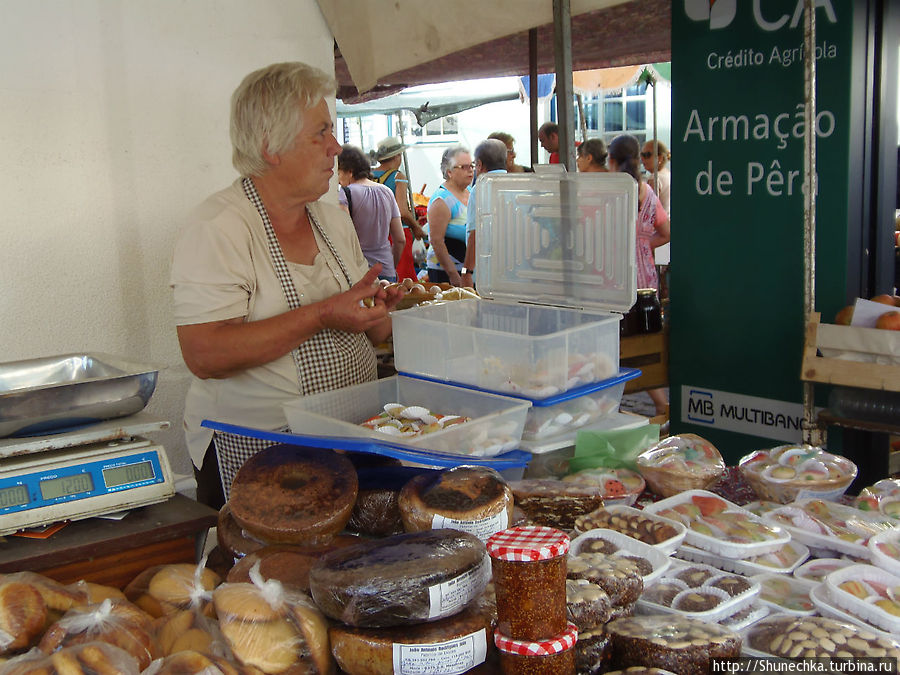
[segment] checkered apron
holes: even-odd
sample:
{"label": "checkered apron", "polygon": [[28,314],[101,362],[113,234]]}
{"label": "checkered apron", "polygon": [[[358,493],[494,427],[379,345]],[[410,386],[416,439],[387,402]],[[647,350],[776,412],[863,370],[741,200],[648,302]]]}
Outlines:
{"label": "checkered apron", "polygon": [[[366,335],[330,329],[324,329],[298,345],[292,352],[302,396],[377,379],[377,366],[374,351]],[[276,443],[229,433],[216,431],[214,437],[225,497],[228,498],[234,477],[241,465],[256,452]],[[256,208],[264,224],[271,260],[290,309],[296,309],[302,305],[266,210],[250,178],[244,178],[242,184],[246,196]],[[308,215],[313,226],[325,243],[349,285],[354,285],[345,265],[327,234],[309,210]]]}

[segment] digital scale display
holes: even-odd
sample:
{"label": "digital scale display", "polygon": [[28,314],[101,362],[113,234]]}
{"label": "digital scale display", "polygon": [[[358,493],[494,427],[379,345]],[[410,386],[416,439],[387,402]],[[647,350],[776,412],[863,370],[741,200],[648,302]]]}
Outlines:
{"label": "digital scale display", "polygon": [[53,479],[43,480],[39,483],[42,498],[46,500],[56,499],[64,497],[92,491],[94,486],[90,474],[84,473],[68,476]]}
{"label": "digital scale display", "polygon": [[129,493],[144,486],[162,484],[168,480],[161,467],[159,453],[155,450],[122,450],[111,449],[109,457],[96,459],[82,458],[65,461],[51,471],[35,466],[29,471],[26,459],[22,469],[11,471],[5,478],[0,470],[0,515],[47,507],[52,505],[97,498],[112,499],[113,494]]}
{"label": "digital scale display", "polygon": [[30,501],[26,485],[15,485],[17,486],[6,488],[0,490],[0,509],[28,504]]}

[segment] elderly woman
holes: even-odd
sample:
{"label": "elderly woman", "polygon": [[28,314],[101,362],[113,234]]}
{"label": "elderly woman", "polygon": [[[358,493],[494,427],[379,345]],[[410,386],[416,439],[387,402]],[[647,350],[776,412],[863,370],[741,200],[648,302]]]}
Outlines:
{"label": "elderly woman", "polygon": [[462,263],[465,258],[467,205],[474,171],[471,155],[467,149],[461,146],[454,146],[444,151],[441,162],[441,172],[445,179],[444,183],[436,189],[429,202],[427,210],[429,239],[430,247],[426,258],[428,278],[432,283],[447,282],[456,287],[462,284],[461,273]]}
{"label": "elderly woman", "polygon": [[[376,379],[376,362],[372,344],[382,342],[392,330],[388,313],[400,299],[401,290],[386,291],[375,283],[382,266],[368,266],[349,216],[337,206],[317,201],[328,191],[340,145],[335,138],[326,98],[334,95],[335,82],[323,72],[301,63],[280,63],[250,73],[233,94],[231,104],[231,135],[234,165],[241,177],[228,187],[205,200],[192,213],[175,249],[171,278],[178,337],[184,361],[193,375],[186,401],[184,421],[188,447],[195,467],[206,461],[213,433],[199,425],[205,418],[267,430],[287,429],[281,404],[293,398]],[[216,432],[214,445],[221,469],[221,482],[227,497],[234,474],[245,460],[270,443]]]}
{"label": "elderly woman", "polygon": [[585,172],[607,172],[608,170],[606,163],[608,155],[607,147],[603,140],[599,138],[591,138],[576,147],[576,164],[578,171]]}

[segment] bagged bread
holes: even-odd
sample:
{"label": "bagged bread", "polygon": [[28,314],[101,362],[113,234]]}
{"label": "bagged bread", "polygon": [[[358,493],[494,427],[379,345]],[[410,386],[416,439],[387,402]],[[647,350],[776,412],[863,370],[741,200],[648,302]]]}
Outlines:
{"label": "bagged bread", "polygon": [[184,563],[160,565],[148,568],[129,583],[124,590],[125,597],[155,618],[181,610],[191,608],[201,611],[205,610],[210,601],[213,589],[221,582],[221,578],[214,572],[205,566],[205,558],[197,565]]}
{"label": "bagged bread", "polygon": [[255,668],[268,675],[330,674],[335,670],[328,639],[328,626],[324,617],[308,597],[300,592],[288,590],[276,579],[263,580],[257,566],[250,571],[252,583],[224,583],[213,592],[213,600],[221,631],[236,660],[245,666]]}
{"label": "bagged bread", "polygon": [[49,655],[36,649],[0,665],[0,675],[138,675],[142,672],[136,660],[124,650],[113,645],[100,642],[88,642],[63,648]]}
{"label": "bagged bread", "polygon": [[216,621],[194,609],[187,609],[163,616],[156,620],[155,625],[156,630],[155,635],[161,656],[165,657],[181,651],[195,651],[207,654],[214,654],[231,655],[229,650]]}
{"label": "bagged bread", "polygon": [[257,675],[249,670],[232,661],[221,656],[189,650],[184,650],[153,662],[141,675]]}
{"label": "bagged bread", "polygon": [[34,645],[43,633],[48,623],[48,612],[43,598],[35,587],[14,574],[0,577],[0,655],[23,651]]}
{"label": "bagged bread", "polygon": [[134,657],[141,669],[146,668],[150,662],[159,656],[159,648],[156,640],[152,617],[135,605],[126,601],[114,601],[108,599],[99,604],[74,607],[64,614],[62,618],[52,624],[43,637],[38,645],[41,650],[49,654],[70,646],[92,642],[102,642],[119,647]]}

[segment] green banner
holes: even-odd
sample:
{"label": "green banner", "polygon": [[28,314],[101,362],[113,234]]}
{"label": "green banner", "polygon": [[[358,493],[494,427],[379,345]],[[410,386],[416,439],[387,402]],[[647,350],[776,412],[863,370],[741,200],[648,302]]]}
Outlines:
{"label": "green banner", "polygon": [[[695,432],[714,442],[731,465],[747,451],[801,439],[802,385],[799,377],[804,333],[803,299],[804,241],[804,0],[674,0],[672,8],[672,206],[670,360],[670,389],[673,433]],[[853,0],[816,0],[817,93],[815,127],[819,192],[816,202],[816,307],[828,321],[845,302],[851,109],[850,93]]]}

